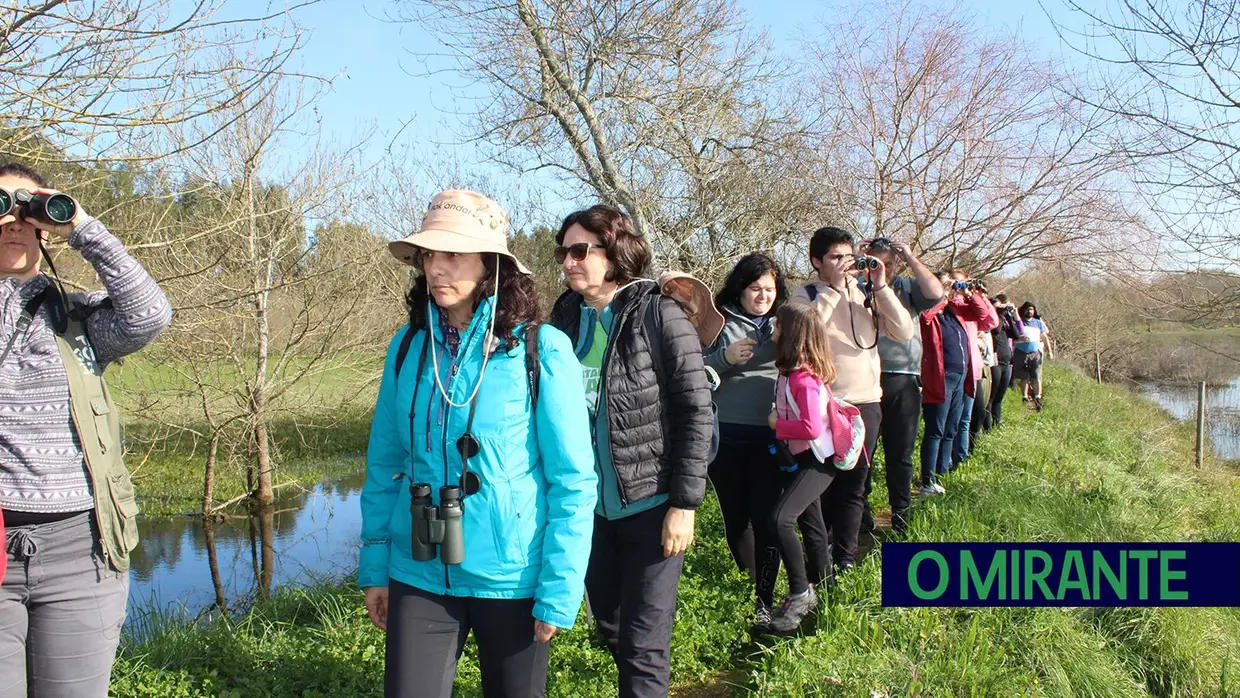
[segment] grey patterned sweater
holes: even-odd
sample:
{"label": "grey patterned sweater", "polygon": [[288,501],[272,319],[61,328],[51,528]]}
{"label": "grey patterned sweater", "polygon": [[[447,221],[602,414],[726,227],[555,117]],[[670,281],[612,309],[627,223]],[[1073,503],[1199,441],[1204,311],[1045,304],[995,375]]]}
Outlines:
{"label": "grey patterned sweater", "polygon": [[[71,421],[67,378],[45,306],[0,365],[0,509],[53,514],[93,509],[93,498],[80,445]],[[86,322],[87,333],[98,361],[105,365],[144,347],[172,322],[171,305],[155,281],[100,222],[90,218],[72,231],[68,246],[79,251],[98,274],[107,291],[71,295],[75,301],[96,304],[110,296],[113,308],[96,311]],[[42,274],[24,284],[15,278],[0,278],[0,350],[11,339],[24,304],[52,282]]]}

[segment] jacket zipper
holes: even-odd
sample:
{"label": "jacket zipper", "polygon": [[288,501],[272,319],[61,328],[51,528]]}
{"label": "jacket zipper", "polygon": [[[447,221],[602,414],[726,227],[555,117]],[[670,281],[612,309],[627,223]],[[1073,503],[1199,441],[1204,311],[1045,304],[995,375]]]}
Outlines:
{"label": "jacket zipper", "polygon": [[[608,417],[606,426],[610,432],[610,422],[612,411],[607,403],[610,393],[606,389],[608,373],[612,351],[615,346],[616,342],[611,340],[609,335],[609,344],[604,353],[600,379],[602,381],[604,405],[607,409]],[[621,502],[622,508],[627,508],[629,504],[622,479],[611,453],[610,442],[608,438],[609,449],[608,458],[616,478],[618,492]],[[632,307],[638,303],[630,303],[613,322],[613,334],[616,334],[618,329],[623,326],[624,321],[632,314]],[[601,322],[601,312],[599,320]]]}

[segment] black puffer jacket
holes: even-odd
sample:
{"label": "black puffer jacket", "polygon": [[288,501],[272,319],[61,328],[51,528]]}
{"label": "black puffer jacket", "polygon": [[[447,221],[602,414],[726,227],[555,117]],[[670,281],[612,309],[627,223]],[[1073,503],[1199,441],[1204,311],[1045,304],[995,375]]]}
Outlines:
{"label": "black puffer jacket", "polygon": [[[625,505],[667,492],[670,506],[695,510],[704,499],[709,451],[713,430],[711,397],[704,369],[700,339],[682,308],[675,300],[662,296],[654,282],[639,281],[621,290],[612,303],[615,319],[602,367],[612,459]],[[579,346],[582,296],[569,290],[556,301],[549,321]],[[662,317],[660,344],[666,384],[661,387],[654,367],[648,328]]]}

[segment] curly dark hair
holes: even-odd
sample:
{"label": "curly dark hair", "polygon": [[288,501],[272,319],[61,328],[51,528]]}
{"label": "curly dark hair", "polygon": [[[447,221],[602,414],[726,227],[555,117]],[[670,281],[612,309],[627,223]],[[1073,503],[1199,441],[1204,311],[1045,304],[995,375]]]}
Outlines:
{"label": "curly dark hair", "polygon": [[775,260],[765,253],[755,252],[742,257],[728,274],[721,289],[715,297],[715,307],[741,307],[741,297],[743,290],[768,273],[774,277],[776,293],[775,301],[766,316],[774,316],[788,297],[788,293],[783,273]]}
{"label": "curly dark hair", "polygon": [[[536,284],[532,277],[519,273],[511,258],[499,255],[499,305],[495,321],[495,333],[505,351],[511,351],[517,344],[516,327],[526,323],[537,323],[542,319]],[[426,310],[429,296],[425,273],[420,273],[415,279],[406,299],[410,327],[415,331],[425,328],[427,324]],[[495,295],[496,255],[483,254],[482,258],[486,272],[476,291],[472,307],[476,311],[483,299]]]}
{"label": "curly dark hair", "polygon": [[21,177],[32,181],[41,188],[50,188],[51,186],[48,180],[31,168],[23,164],[15,162],[0,163],[0,176],[8,176]]}
{"label": "curly dark hair", "polygon": [[566,233],[574,225],[578,225],[599,238],[608,260],[612,262],[613,268],[606,276],[606,280],[622,285],[644,276],[648,273],[653,260],[653,251],[645,238],[637,234],[631,218],[618,208],[603,203],[571,213],[564,219],[556,236],[557,245],[563,245]]}

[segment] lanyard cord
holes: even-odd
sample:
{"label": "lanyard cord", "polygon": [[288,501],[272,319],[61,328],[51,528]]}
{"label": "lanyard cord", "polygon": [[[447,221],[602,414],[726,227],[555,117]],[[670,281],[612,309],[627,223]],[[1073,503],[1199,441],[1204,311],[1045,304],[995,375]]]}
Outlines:
{"label": "lanyard cord", "polygon": [[[434,372],[435,385],[446,402],[450,407],[461,408],[469,405],[476,397],[479,391],[491,353],[491,345],[494,340],[495,319],[498,313],[499,297],[499,277],[500,264],[499,255],[496,253],[494,305],[491,310],[491,316],[488,329],[483,339],[483,360],[479,375],[473,390],[465,401],[459,404],[452,401],[451,397],[444,387],[440,377],[438,357],[438,350],[432,350],[431,354]],[[427,332],[434,332],[430,322],[431,314],[431,298],[428,290],[427,305]],[[468,347],[467,341],[461,350]],[[474,332],[470,332],[471,340]]]}

